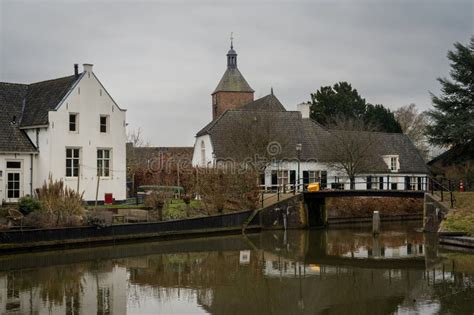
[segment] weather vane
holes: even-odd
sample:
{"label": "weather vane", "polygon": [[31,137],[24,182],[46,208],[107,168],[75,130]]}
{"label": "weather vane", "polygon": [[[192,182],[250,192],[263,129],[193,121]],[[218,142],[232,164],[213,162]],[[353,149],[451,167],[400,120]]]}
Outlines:
{"label": "weather vane", "polygon": [[231,44],[231,49],[233,49],[233,42],[234,36],[233,38],[233,33],[232,31],[230,36]]}

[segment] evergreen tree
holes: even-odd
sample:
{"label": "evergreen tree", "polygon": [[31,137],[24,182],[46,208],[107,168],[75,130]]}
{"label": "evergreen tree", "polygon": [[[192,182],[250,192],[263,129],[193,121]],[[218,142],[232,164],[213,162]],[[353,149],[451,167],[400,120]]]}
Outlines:
{"label": "evergreen tree", "polygon": [[401,127],[399,123],[396,119],[393,112],[392,112],[387,108],[380,104],[374,105],[368,104],[366,109],[365,116],[365,122],[373,126],[378,130],[393,133],[402,133]]}
{"label": "evergreen tree", "polygon": [[366,102],[350,84],[346,82],[338,82],[333,87],[329,86],[322,87],[315,93],[311,94],[312,103],[311,110],[311,118],[324,125],[332,124],[338,118],[363,120],[366,108]]}
{"label": "evergreen tree", "polygon": [[382,105],[372,105],[367,103],[365,99],[360,96],[356,89],[352,88],[351,84],[344,82],[340,82],[332,86],[324,86],[314,93],[311,94],[311,118],[323,125],[328,126],[332,124],[337,120],[341,119],[346,120],[355,120],[362,121],[369,125],[374,126],[380,131],[387,132],[402,133],[400,125],[396,120],[393,113]]}
{"label": "evergreen tree", "polygon": [[430,142],[436,145],[447,146],[472,145],[474,136],[474,37],[471,37],[470,44],[465,46],[458,42],[454,43],[455,51],[449,51],[447,56],[451,63],[450,79],[444,78],[437,78],[441,85],[441,96],[436,96],[431,93],[434,110],[427,112],[431,122],[427,129],[427,135]]}

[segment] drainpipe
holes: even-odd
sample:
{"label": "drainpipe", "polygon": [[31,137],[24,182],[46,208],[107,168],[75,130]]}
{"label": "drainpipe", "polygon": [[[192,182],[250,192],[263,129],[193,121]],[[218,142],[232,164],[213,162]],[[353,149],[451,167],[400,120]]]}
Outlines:
{"label": "drainpipe", "polygon": [[33,197],[33,154],[31,154],[30,157],[30,196]]}

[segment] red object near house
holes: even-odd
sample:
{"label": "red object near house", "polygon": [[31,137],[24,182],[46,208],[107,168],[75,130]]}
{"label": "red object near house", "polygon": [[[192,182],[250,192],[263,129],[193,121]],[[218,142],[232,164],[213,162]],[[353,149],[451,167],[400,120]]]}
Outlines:
{"label": "red object near house", "polygon": [[111,193],[105,193],[104,199],[104,203],[107,204],[113,204],[113,194]]}
{"label": "red object near house", "polygon": [[464,192],[465,190],[464,185],[462,180],[461,179],[459,186],[459,190],[460,192]]}

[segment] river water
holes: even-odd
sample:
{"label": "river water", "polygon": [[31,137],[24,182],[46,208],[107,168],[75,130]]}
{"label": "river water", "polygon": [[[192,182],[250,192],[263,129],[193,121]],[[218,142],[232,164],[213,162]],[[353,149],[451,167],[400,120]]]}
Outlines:
{"label": "river water", "polygon": [[418,224],[382,225],[383,232],[377,237],[373,237],[369,228],[333,229],[322,231],[269,231],[245,236],[226,236],[140,243],[29,254],[0,255],[0,314],[273,314],[474,314],[474,254],[449,251],[438,246],[436,240],[415,231]]}

